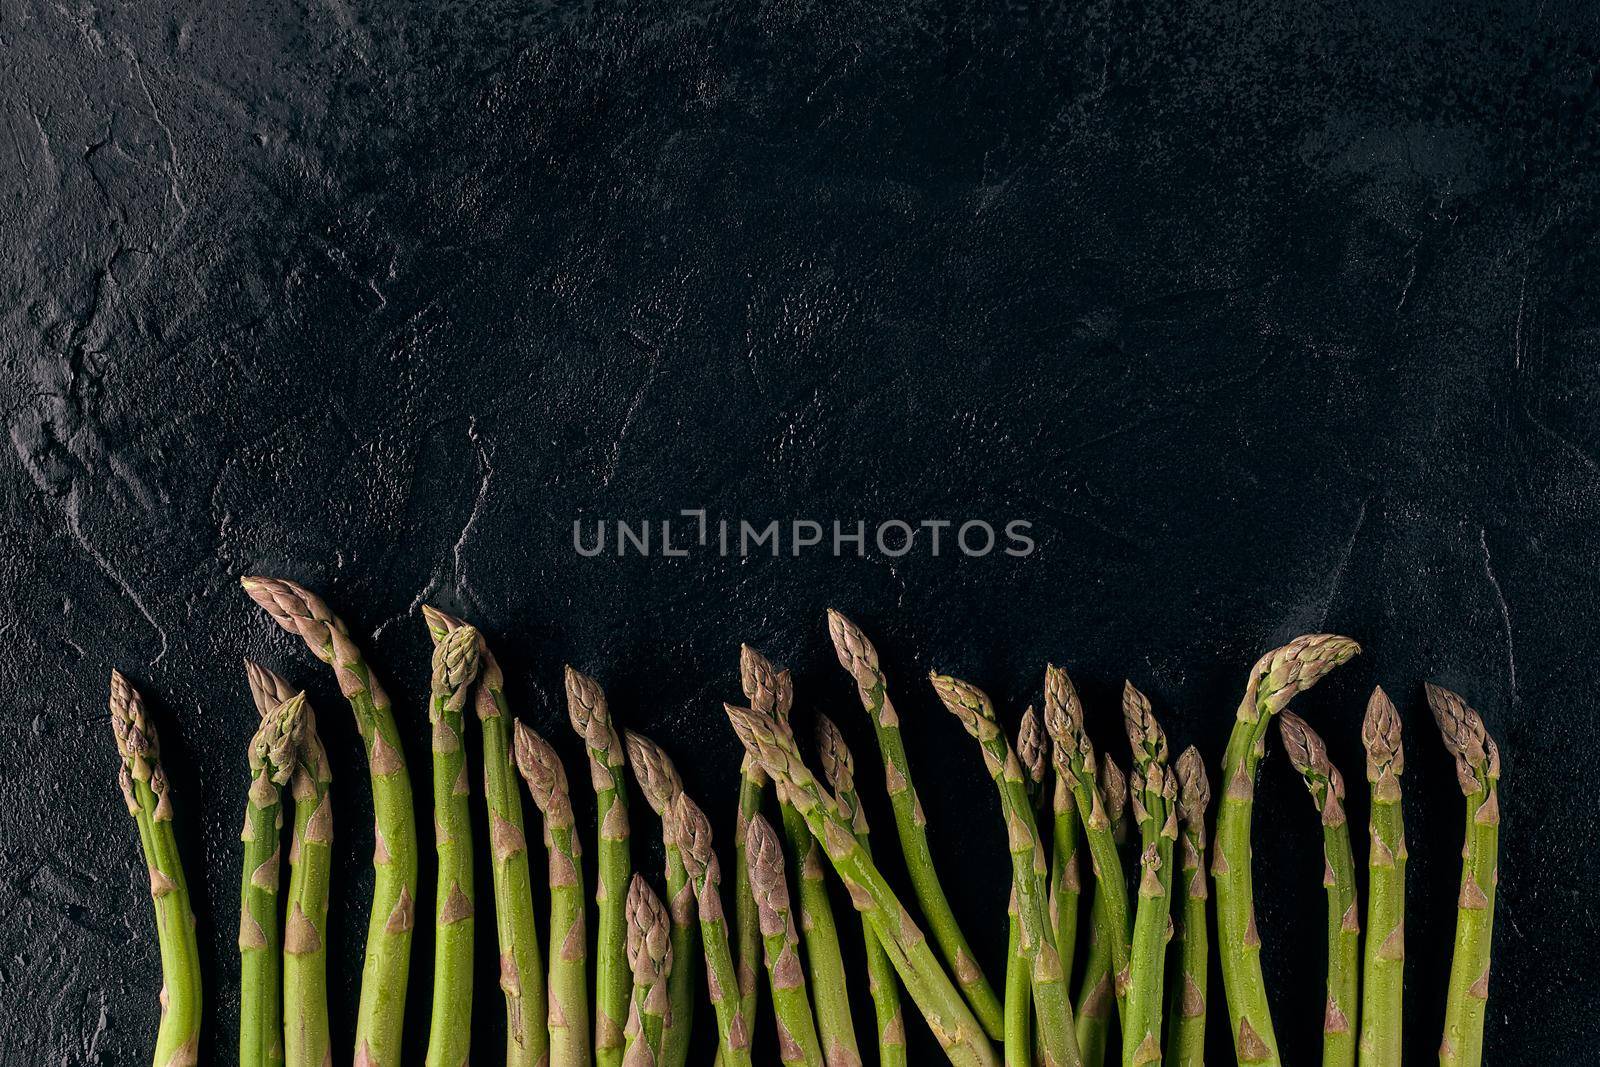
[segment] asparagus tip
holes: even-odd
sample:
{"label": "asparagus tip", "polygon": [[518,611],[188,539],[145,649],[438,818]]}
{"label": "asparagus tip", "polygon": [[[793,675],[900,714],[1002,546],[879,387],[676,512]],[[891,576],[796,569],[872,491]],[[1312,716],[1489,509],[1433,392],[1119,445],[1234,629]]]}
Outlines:
{"label": "asparagus tip", "polygon": [[562,762],[550,743],[520,720],[513,720],[513,751],[516,764],[535,804],[549,821],[568,826],[572,818],[567,780]]}
{"label": "asparagus tip", "polygon": [[1184,823],[1191,827],[1202,827],[1210,799],[1210,786],[1203,758],[1196,746],[1190,745],[1179,757],[1176,768],[1179,784],[1179,813]]}
{"label": "asparagus tip", "polygon": [[1486,787],[1483,779],[1496,780],[1501,776],[1498,747],[1488,734],[1481,715],[1454,692],[1432,683],[1425,685],[1427,699],[1446,747],[1455,760],[1459,783],[1464,794],[1470,795]]}
{"label": "asparagus tip", "polygon": [[854,773],[854,760],[841,731],[836,723],[827,715],[819,713],[816,718],[816,728],[819,759],[823,774],[831,789],[836,793],[853,789]]}
{"label": "asparagus tip", "polygon": [[306,700],[304,693],[297,693],[275,705],[269,714],[263,717],[250,743],[248,755],[249,765],[253,775],[265,775],[274,785],[282,787],[292,774],[305,720]]}
{"label": "asparagus tip", "polygon": [[1030,704],[1024,712],[1019,725],[1016,752],[1034,788],[1038,789],[1044,782],[1046,767],[1048,742],[1041,718],[1034,705]]}
{"label": "asparagus tip", "polygon": [[665,908],[642,874],[635,872],[630,884],[625,909],[627,927],[626,951],[636,986],[648,987],[660,982],[671,966],[670,922]]}
{"label": "asparagus tip", "polygon": [[623,736],[629,762],[642,793],[653,811],[663,820],[664,827],[671,827],[673,802],[683,789],[681,778],[671,760],[659,745],[638,733],[625,730]]}

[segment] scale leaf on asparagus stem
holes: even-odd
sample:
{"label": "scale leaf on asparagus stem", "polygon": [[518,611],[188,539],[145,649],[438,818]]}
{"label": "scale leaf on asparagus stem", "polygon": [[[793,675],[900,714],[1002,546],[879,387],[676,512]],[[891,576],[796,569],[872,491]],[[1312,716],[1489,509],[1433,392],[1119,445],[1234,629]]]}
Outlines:
{"label": "scale leaf on asparagus stem", "polygon": [[1377,686],[1369,699],[1362,730],[1370,797],[1367,918],[1363,965],[1359,1055],[1361,1067],[1401,1067],[1405,953],[1405,871],[1408,860],[1403,818],[1401,779],[1405,765],[1399,714],[1387,694]]}

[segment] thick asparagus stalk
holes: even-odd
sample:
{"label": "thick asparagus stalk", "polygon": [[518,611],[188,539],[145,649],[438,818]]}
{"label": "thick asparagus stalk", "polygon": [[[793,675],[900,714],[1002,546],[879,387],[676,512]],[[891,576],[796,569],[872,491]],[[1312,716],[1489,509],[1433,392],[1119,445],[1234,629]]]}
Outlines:
{"label": "thick asparagus stalk", "polygon": [[1327,997],[1324,1016],[1323,1067],[1353,1067],[1356,1061],[1356,1036],[1352,1018],[1357,1010],[1359,986],[1359,952],[1360,930],[1353,857],[1344,807],[1344,780],[1328,756],[1325,743],[1302,718],[1285,709],[1278,718],[1287,756],[1303,777],[1322,820],[1325,858],[1324,877],[1328,910]]}
{"label": "thick asparagus stalk", "polygon": [[1255,779],[1271,719],[1298,693],[1312,686],[1329,671],[1354,656],[1360,649],[1354,641],[1338,635],[1314,634],[1300,637],[1262,657],[1252,668],[1225,754],[1223,769],[1226,784],[1219,804],[1213,873],[1216,890],[1220,958],[1234,1046],[1239,1064],[1281,1064],[1260,962],[1261,940],[1255,917],[1251,863],[1251,825]]}
{"label": "thick asparagus stalk", "polygon": [[284,629],[301,637],[313,654],[333,668],[340,690],[351,707],[368,759],[375,815],[374,885],[356,1026],[354,1067],[399,1067],[417,887],[417,843],[411,784],[389,698],[342,622],[318,596],[292,581],[247,576],[240,581],[248,595]]}
{"label": "thick asparagus stalk", "polygon": [[1439,1053],[1440,1067],[1478,1067],[1483,1061],[1483,1034],[1489,985],[1494,904],[1498,880],[1499,782],[1501,771],[1497,745],[1488,734],[1481,716],[1454,692],[1429,683],[1426,694],[1446,748],[1455,759],[1458,782],[1466,801],[1465,841],[1454,950],[1447,995],[1444,1032]]}
{"label": "thick asparagus stalk", "polygon": [[835,610],[828,609],[829,632],[839,661],[856,683],[861,702],[876,733],[896,828],[913,891],[942,955],[953,972],[963,994],[988,1036],[997,1040],[1003,1036],[1003,1011],[1000,999],[984,975],[952,911],[937,874],[926,831],[926,817],[912,780],[897,713],[889,697],[876,649],[858,627]]}
{"label": "thick asparagus stalk", "polygon": [[[1085,972],[1075,1004],[1076,1029],[1083,1063],[1089,1067],[1100,1067],[1105,1063],[1112,1026],[1112,1014],[1116,1004],[1113,947],[1120,931],[1125,944],[1128,935],[1125,926],[1119,927],[1111,917],[1108,903],[1118,891],[1116,887],[1104,892],[1097,876],[1091,910],[1092,926]],[[1126,836],[1127,779],[1115,761],[1108,756],[1101,763],[1099,769],[1099,788],[1112,840],[1113,857]],[[1126,905],[1126,887],[1118,876],[1124,909]],[[1117,871],[1121,871],[1119,857]]]}
{"label": "thick asparagus stalk", "polygon": [[1019,927],[1017,952],[1027,964],[1043,1062],[1052,1067],[1077,1067],[1080,1061],[1070,1000],[1050,918],[1047,895],[1048,868],[1027,783],[1027,775],[998,721],[991,700],[981,690],[959,679],[935,673],[929,677],[941,701],[979,743],[987,770],[998,788],[1012,861],[1013,883]]}
{"label": "thick asparagus stalk", "polygon": [[[880,1067],[906,1067],[907,1055],[903,1013],[894,966],[870,924],[862,916],[862,923],[870,993],[874,1003]],[[870,855],[869,828],[854,779],[854,759],[838,726],[828,716],[819,714],[817,720],[819,762],[826,780],[864,852]]]}
{"label": "thick asparagus stalk", "polygon": [[1182,827],[1180,843],[1181,869],[1178,884],[1182,899],[1178,954],[1179,974],[1170,984],[1165,1059],[1166,1067],[1204,1067],[1204,1055],[1209,959],[1209,933],[1207,921],[1208,882],[1204,864],[1207,847],[1206,815],[1210,800],[1210,785],[1200,752],[1192,745],[1181,754],[1176,766],[1178,785],[1178,810]]}
{"label": "thick asparagus stalk", "polygon": [[1133,755],[1134,772],[1129,791],[1141,838],[1141,871],[1127,980],[1118,979],[1128,990],[1123,1018],[1123,1067],[1142,1067],[1160,1063],[1166,946],[1172,930],[1171,904],[1174,875],[1173,851],[1178,836],[1177,779],[1167,766],[1168,744],[1145,696],[1129,683],[1125,683],[1123,698],[1124,719]]}
{"label": "thick asparagus stalk", "polygon": [[1365,941],[1360,1028],[1359,1061],[1362,1067],[1401,1067],[1403,980],[1405,956],[1405,873],[1407,858],[1400,780],[1405,768],[1399,714],[1381,687],[1375,688],[1368,703],[1362,730],[1371,803],[1369,823],[1367,936]]}
{"label": "thick asparagus stalk", "polygon": [[764,818],[757,814],[749,826],[748,853],[752,890],[758,905],[769,987],[777,1022],[780,1062],[786,1066],[823,1067],[824,1061],[798,949],[800,943],[791,911],[783,851],[776,835]]}
{"label": "thick asparagus stalk", "polygon": [[674,962],[669,918],[666,909],[640,873],[634,873],[627,898],[627,954],[632,975],[632,994],[630,1012],[625,1031],[624,1067],[657,1067],[662,1063],[666,1026],[670,1023],[671,1006],[667,986]]}
{"label": "thick asparagus stalk", "polygon": [[[549,1044],[546,1014],[545,968],[534,913],[522,805],[511,750],[510,714],[502,672],[486,641],[479,639],[480,676],[474,704],[480,722],[487,835],[490,845],[501,990],[506,1004],[506,1067],[535,1067],[547,1060]],[[426,604],[421,608],[436,646],[465,623]]]}
{"label": "thick asparagus stalk", "polygon": [[998,1061],[976,1018],[927,943],[924,936],[858,840],[837,802],[825,791],[804,764],[788,724],[743,708],[724,706],[744,748],[787,793],[821,843],[851,897],[852,903],[871,923],[900,978],[954,1067],[996,1067]]}
{"label": "thick asparagus stalk", "polygon": [[581,850],[564,767],[550,744],[520,721],[513,721],[513,748],[517,767],[543,820],[547,861],[550,914],[547,1030],[549,1035],[550,1067],[589,1067],[593,1063],[588,1002],[586,893],[584,887]]}
{"label": "thick asparagus stalk", "polygon": [[620,1067],[631,981],[626,954],[626,895],[631,876],[630,833],[627,786],[623,773],[626,762],[624,747],[613,727],[604,693],[598,683],[568,666],[565,673],[568,712],[573,728],[585,741],[598,811],[597,885],[595,897],[597,905],[596,978],[594,1029],[594,1052],[598,1067]]}
{"label": "thick asparagus stalk", "polygon": [[751,1067],[750,1029],[742,1007],[720,890],[720,865],[712,846],[711,826],[703,811],[684,793],[679,792],[674,807],[674,825],[693,892],[697,901],[709,996],[718,1021],[720,1062],[726,1067]]}
{"label": "thick asparagus stalk", "polygon": [[[759,926],[758,910],[750,887],[747,848],[748,821],[761,811],[768,779],[761,767],[746,755],[742,760],[735,833],[735,944],[738,985],[743,1017],[753,1033],[755,1027],[763,949]],[[790,680],[786,673],[773,675],[771,664],[747,645],[741,645],[741,687],[751,707],[763,714],[771,714],[775,709],[780,689],[790,691]]]}
{"label": "thick asparagus stalk", "polygon": [[665,856],[665,879],[670,917],[673,963],[666,987],[671,1009],[666,1020],[661,1061],[663,1067],[680,1067],[687,1062],[698,974],[694,958],[698,952],[696,941],[695,898],[680,847],[680,829],[676,824],[676,801],[684,790],[675,766],[659,746],[642,736],[626,730],[624,737],[629,762],[644,798],[661,821]]}
{"label": "thick asparagus stalk", "polygon": [[198,1062],[202,985],[194,918],[187,885],[172,825],[173,811],[168,780],[160,761],[158,737],[145,712],[141,696],[120,672],[112,670],[109,706],[112,728],[122,763],[119,779],[127,809],[137,824],[148,871],[162,962],[161,1018],[153,1053],[153,1067],[194,1067]]}

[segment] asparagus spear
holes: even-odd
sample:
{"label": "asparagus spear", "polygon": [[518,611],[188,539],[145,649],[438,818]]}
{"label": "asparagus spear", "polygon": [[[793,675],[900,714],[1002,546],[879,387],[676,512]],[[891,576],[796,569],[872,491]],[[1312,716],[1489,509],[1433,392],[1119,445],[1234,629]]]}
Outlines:
{"label": "asparagus spear", "polygon": [[1172,929],[1171,902],[1174,879],[1173,851],[1178,836],[1177,779],[1167,766],[1168,742],[1151,709],[1149,699],[1129,683],[1125,683],[1123,698],[1124,719],[1133,755],[1134,776],[1129,790],[1141,837],[1141,872],[1127,978],[1118,981],[1128,989],[1123,1017],[1123,1067],[1142,1067],[1160,1063],[1166,945]]}
{"label": "asparagus spear", "polygon": [[[1066,671],[1049,664],[1045,684],[1045,724],[1057,752],[1056,767],[1058,775],[1066,780],[1082,818],[1082,825],[1096,882],[1095,911],[1105,917],[1096,921],[1097,931],[1106,942],[1119,1016],[1123,1012],[1130,947],[1128,890],[1111,825],[1112,811],[1120,811],[1121,804],[1108,808],[1107,798],[1102,795],[1104,783],[1097,784],[1097,762],[1095,749],[1084,727],[1082,703]],[[1098,984],[1098,974],[1089,972],[1084,985],[1092,992]],[[1119,773],[1108,760],[1106,774]]]}
{"label": "asparagus spear", "polygon": [[1003,1036],[1003,1009],[995,991],[983,974],[952,911],[937,874],[927,836],[925,814],[913,783],[897,714],[890,699],[876,649],[858,627],[834,609],[828,609],[829,633],[840,663],[855,681],[861,702],[876,733],[896,828],[913,892],[942,955],[953,972],[963,994],[988,1036],[998,1040]]}
{"label": "asparagus spear", "polygon": [[1286,710],[1279,715],[1279,726],[1289,760],[1303,777],[1322,818],[1325,858],[1324,881],[1328,906],[1327,1000],[1324,1014],[1323,1067],[1353,1067],[1356,1061],[1356,1040],[1352,1017],[1358,1008],[1360,927],[1356,898],[1354,864],[1344,803],[1344,780],[1329,758],[1325,743],[1300,716]]}
{"label": "asparagus spear", "polygon": [[[500,986],[506,1005],[506,1067],[533,1067],[546,1061],[549,1047],[544,966],[533,909],[532,888],[521,799],[511,752],[510,715],[502,670],[481,635],[478,650],[481,668],[474,704],[479,719],[483,761],[483,777],[499,959]],[[436,646],[465,625],[462,621],[426,604],[421,608]]]}
{"label": "asparagus spear", "polygon": [[[1078,852],[1079,822],[1076,804],[1068,775],[1060,769],[1065,756],[1062,747],[1047,737],[1054,777],[1051,793],[1053,825],[1050,882],[1050,907],[1056,931],[1057,943],[1070,989],[1078,935],[1081,886]],[[1043,726],[1042,716],[1038,721]]]}
{"label": "asparagus spear", "polygon": [[[862,923],[870,993],[874,1002],[880,1067],[905,1067],[907,1062],[906,1039],[899,987],[893,964],[870,924],[862,916]],[[854,779],[854,759],[838,726],[828,716],[819,714],[817,718],[819,761],[826,780],[863,851],[870,855],[869,828]]]}
{"label": "asparagus spear", "polygon": [[1441,1067],[1477,1067],[1483,1062],[1483,1033],[1489,984],[1494,903],[1498,879],[1498,859],[1500,759],[1497,746],[1488,734],[1481,716],[1454,692],[1429,683],[1426,687],[1427,697],[1446,748],[1455,759],[1458,782],[1466,801],[1465,839],[1454,951],[1447,993],[1445,1026],[1439,1054]]}
{"label": "asparagus spear", "polygon": [[1359,1056],[1361,1067],[1400,1067],[1405,943],[1405,870],[1407,860],[1400,779],[1405,767],[1399,714],[1382,688],[1375,688],[1368,703],[1362,730],[1371,803],[1369,821],[1367,936],[1365,940]]}
{"label": "asparagus spear", "polygon": [[674,959],[667,911],[640,873],[634,873],[629,890],[626,911],[627,927],[626,949],[632,976],[632,1001],[625,1033],[624,1067],[655,1067],[662,1063],[666,1027],[669,1023],[672,1009],[667,988]]}
{"label": "asparagus spear", "polygon": [[[1028,789],[1024,769],[998,721],[990,698],[975,686],[950,676],[933,673],[929,678],[942,702],[980,744],[987,771],[998,788],[1012,861],[1013,883],[1019,926],[1017,952],[1027,964],[1044,1063],[1053,1067],[1076,1067],[1080,1062],[1069,995],[1049,913],[1046,888],[1047,866]],[[1030,1046],[1024,1036],[1021,1047]]]}
{"label": "asparagus spear", "polygon": [[696,925],[694,899],[680,845],[680,829],[676,824],[675,803],[684,790],[678,772],[664,751],[651,740],[627,730],[624,735],[629,761],[644,798],[661,820],[665,858],[665,879],[669,901],[673,963],[667,986],[671,1010],[667,1018],[661,1062],[665,1067],[681,1067],[687,1060],[694,1009],[697,973],[694,965]]}
{"label": "asparagus spear", "polygon": [[146,714],[141,696],[120,672],[112,670],[109,706],[112,728],[122,763],[119,780],[127,809],[138,827],[155,911],[162,964],[161,1018],[153,1053],[153,1067],[194,1067],[198,1062],[198,1044],[201,1021],[202,985],[195,926],[189,893],[172,825],[173,811],[168,780],[160,761],[158,737]]}
{"label": "asparagus spear", "polygon": [[294,582],[262,577],[241,578],[246,593],[286,631],[299,635],[316,657],[333,668],[340,690],[351,707],[368,759],[375,815],[374,884],[357,1021],[353,1067],[398,1067],[401,1061],[403,1021],[417,886],[417,844],[411,785],[389,699],[343,623],[318,596]]}
{"label": "asparagus spear", "polygon": [[719,1037],[719,1058],[724,1067],[751,1067],[750,1030],[742,1008],[720,891],[720,865],[712,846],[711,826],[703,811],[684,793],[679,792],[675,803],[673,821],[692,889],[697,900],[709,995],[718,1021]]}
{"label": "asparagus spear", "polygon": [[[1119,890],[1116,885],[1104,891],[1097,876],[1091,910],[1092,927],[1084,978],[1075,1004],[1076,1028],[1081,1054],[1086,1067],[1101,1067],[1106,1058],[1111,1030],[1111,1014],[1116,1003],[1114,977],[1113,945],[1119,936],[1126,942],[1126,927],[1117,925],[1111,917],[1108,903]],[[1103,812],[1109,824],[1113,858],[1126,836],[1126,812],[1128,793],[1126,777],[1114,760],[1106,756],[1099,768],[1099,791],[1103,796]],[[1116,879],[1126,909],[1126,886],[1122,882],[1119,858]]]}
{"label": "asparagus spear", "polygon": [[[1022,950],[1023,930],[1018,898],[1014,885],[1008,899],[1007,965],[1003,1000],[1005,1019],[1004,1059],[1008,1067],[1031,1067],[1036,1055],[1042,1063],[1045,1050],[1041,1041],[1036,1048],[1034,1041],[1031,979],[1028,961]],[[1037,808],[1042,796],[1046,737],[1037,711],[1030,704],[1019,722],[1017,746],[1017,756],[1024,772],[1030,802]],[[1053,926],[1054,922],[1054,905],[1046,905]],[[1071,965],[1063,956],[1064,978]]]}
{"label": "asparagus spear", "polygon": [[449,632],[434,649],[430,701],[436,850],[438,859],[435,904],[435,951],[432,1010],[426,1067],[460,1067],[467,1062],[470,1048],[473,986],[474,894],[471,818],[469,807],[470,781],[466,757],[464,710],[469,691],[481,668],[479,635],[473,627],[464,626]]}
{"label": "asparagus spear", "polygon": [[782,848],[773,829],[759,814],[752,819],[749,827],[748,850],[752,890],[758,905],[770,993],[777,1021],[780,1061],[786,1066],[823,1067],[821,1046],[806,988],[806,978],[798,951],[798,936],[792,916]]}
{"label": "asparagus spear", "polygon": [[1209,959],[1209,933],[1207,923],[1208,882],[1205,872],[1205,855],[1207,847],[1206,814],[1210,799],[1210,787],[1201,755],[1193,745],[1181,754],[1176,766],[1179,790],[1178,809],[1182,826],[1181,857],[1182,916],[1179,931],[1179,976],[1171,984],[1167,1028],[1166,1067],[1204,1067],[1204,1055]]}
{"label": "asparagus spear", "polygon": [[[747,1026],[754,1030],[758,1005],[758,979],[761,972],[763,947],[759,927],[758,911],[750,885],[747,849],[747,831],[749,820],[760,812],[767,783],[767,776],[757,763],[746,754],[742,760],[735,832],[735,938],[737,973],[741,1010]],[[771,664],[747,645],[741,645],[741,687],[751,707],[764,714],[770,714],[775,709],[779,688],[789,689],[789,679],[772,674]]]}
{"label": "asparagus spear", "polygon": [[725,706],[728,717],[746,750],[787,794],[806,820],[850,894],[852,903],[871,923],[900,978],[954,1067],[996,1067],[995,1055],[973,1013],[927,943],[926,939],[857,839],[837,802],[823,789],[804,764],[788,724],[750,709]]}
{"label": "asparagus spear", "polygon": [[1230,1017],[1230,1031],[1239,1063],[1277,1066],[1280,1062],[1260,960],[1261,942],[1255,918],[1250,848],[1254,783],[1271,719],[1298,693],[1313,686],[1327,672],[1354,656],[1360,649],[1354,641],[1336,634],[1305,635],[1263,656],[1252,668],[1225,754],[1223,770],[1227,783],[1219,804],[1213,874],[1217,892],[1217,916],[1222,973]]}
{"label": "asparagus spear", "polygon": [[623,774],[626,761],[624,748],[611,722],[607,701],[598,683],[568,666],[565,673],[568,712],[573,729],[585,740],[598,815],[598,857],[596,975],[594,1045],[597,1067],[620,1067],[631,981],[626,955],[626,895],[632,869],[629,848],[628,790]]}
{"label": "asparagus spear", "polygon": [[521,722],[513,720],[513,749],[517,767],[543,820],[550,896],[548,1003],[547,1024],[551,1067],[590,1067],[592,1060],[588,999],[586,906],[580,839],[576,831],[567,778],[559,757],[547,741]]}

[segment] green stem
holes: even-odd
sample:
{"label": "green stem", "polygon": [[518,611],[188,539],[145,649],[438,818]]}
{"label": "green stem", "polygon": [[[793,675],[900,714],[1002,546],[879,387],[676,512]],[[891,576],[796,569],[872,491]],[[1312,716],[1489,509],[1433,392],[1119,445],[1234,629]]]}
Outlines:
{"label": "green stem", "polygon": [[239,1060],[242,1067],[267,1067],[285,1062],[282,1005],[282,943],[278,904],[281,871],[282,789],[294,772],[305,712],[305,697],[299,693],[277,704],[264,716],[249,746],[249,764],[252,776],[241,840],[244,844],[238,943],[241,959]]}
{"label": "green stem", "polygon": [[799,953],[799,940],[790,906],[782,848],[773,829],[759,815],[750,822],[749,859],[752,888],[758,904],[768,984],[778,1028],[780,1062],[787,1067],[823,1067],[824,1059]]}
{"label": "green stem", "polygon": [[1400,1067],[1402,1060],[1402,1023],[1405,947],[1405,871],[1407,863],[1401,781],[1404,770],[1404,755],[1398,711],[1381,688],[1375,688],[1368,704],[1362,732],[1370,794],[1368,866],[1368,895],[1362,981],[1362,1000],[1358,1059],[1361,1067]]}
{"label": "green stem", "polygon": [[820,848],[799,812],[788,802],[779,803],[792,864],[798,872],[798,916],[819,1035],[827,1064],[853,1064],[861,1061],[849,1003],[846,973],[836,924],[824,876],[824,862]]}
{"label": "green stem", "polygon": [[1191,746],[1180,756],[1177,766],[1179,788],[1179,810],[1182,823],[1180,874],[1177,891],[1182,897],[1181,921],[1178,926],[1178,973],[1170,984],[1167,1024],[1166,1067],[1204,1067],[1209,951],[1209,933],[1207,922],[1208,881],[1205,873],[1206,833],[1206,813],[1211,791],[1199,750]]}
{"label": "green stem", "polygon": [[1124,717],[1134,757],[1134,774],[1129,789],[1141,840],[1140,878],[1137,909],[1132,934],[1125,1010],[1123,1014],[1123,1067],[1147,1067],[1160,1062],[1166,947],[1171,925],[1171,905],[1174,876],[1173,851],[1178,836],[1177,779],[1166,767],[1167,741],[1151,711],[1148,699],[1128,682],[1123,690]]}
{"label": "green stem", "polygon": [[1004,994],[1005,1033],[1004,1038],[1004,1067],[1032,1067],[1033,1045],[1031,1027],[1032,1011],[1029,961],[1021,949],[1022,925],[1017,909],[1016,895],[1013,891],[1008,913],[1007,967]]}
{"label": "green stem", "polygon": [[705,961],[708,991],[717,1020],[719,1040],[718,1061],[726,1067],[751,1067],[750,1030],[743,1012],[720,889],[721,877],[720,865],[713,849],[710,823],[702,810],[685,794],[679,793],[671,813],[677,832],[692,892],[698,903],[698,914]]}
{"label": "green stem", "polygon": [[750,820],[760,813],[767,782],[767,775],[747,755],[742,762],[735,830],[734,933],[737,987],[742,1017],[752,1032],[756,1023],[763,948],[759,927],[758,911],[749,883],[747,835]]}
{"label": "green stem", "polygon": [[332,860],[331,768],[308,707],[301,737],[300,758],[291,786],[295,817],[289,861],[291,870],[284,938],[283,983],[286,1067],[324,1067],[332,1055],[327,988],[327,928]]}
{"label": "green stem", "polygon": [[1081,893],[1081,880],[1078,854],[1079,822],[1072,792],[1066,781],[1058,773],[1053,790],[1053,826],[1049,900],[1056,933],[1057,946],[1070,989],[1072,964],[1076,954]]}
{"label": "green stem", "polygon": [[1097,884],[1093,890],[1090,937],[1084,975],[1075,1004],[1075,1027],[1082,1061],[1085,1067],[1104,1067],[1112,1027],[1111,1018],[1115,1003],[1110,923],[1104,895]]}

